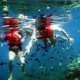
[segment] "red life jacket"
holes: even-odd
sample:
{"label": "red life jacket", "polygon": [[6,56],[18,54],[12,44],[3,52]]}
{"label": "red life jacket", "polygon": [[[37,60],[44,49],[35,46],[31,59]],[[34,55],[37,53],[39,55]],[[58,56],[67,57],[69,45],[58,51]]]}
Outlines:
{"label": "red life jacket", "polygon": [[17,26],[19,22],[17,19],[13,18],[5,18],[3,22],[4,25],[10,25],[11,28],[11,25]]}
{"label": "red life jacket", "polygon": [[39,39],[44,38],[48,38],[52,36],[53,36],[53,30],[49,27],[44,28],[46,29],[38,29],[37,36],[41,35],[40,36],[39,38],[38,36]]}
{"label": "red life jacket", "polygon": [[[19,30],[10,30],[6,32],[5,35],[6,35],[5,39],[8,40],[9,46],[18,46],[22,44],[19,38],[16,34],[13,33]],[[19,31],[18,34],[20,34]]]}
{"label": "red life jacket", "polygon": [[53,36],[54,32],[50,27],[49,25],[47,28],[46,26],[47,36],[49,37]]}

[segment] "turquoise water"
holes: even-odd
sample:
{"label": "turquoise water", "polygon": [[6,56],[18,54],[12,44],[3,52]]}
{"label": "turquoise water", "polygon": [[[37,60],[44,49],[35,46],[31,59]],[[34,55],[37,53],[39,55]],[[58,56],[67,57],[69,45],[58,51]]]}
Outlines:
{"label": "turquoise water", "polygon": [[[40,45],[38,49],[37,46],[38,44],[43,45],[42,41],[40,41],[38,40],[34,46],[32,46],[30,53],[25,56],[27,57],[25,57],[28,62],[25,67],[25,72],[27,73],[26,75],[22,75],[21,71],[20,66],[15,63],[20,61],[16,58],[15,58],[14,62],[13,71],[13,80],[76,80],[74,79],[66,79],[64,78],[67,71],[69,65],[72,64],[78,65],[80,63],[79,59],[80,61],[80,9],[79,4],[78,4],[74,2],[73,1],[74,5],[70,4],[71,5],[57,5],[57,2],[54,6],[54,2],[45,3],[45,1],[40,3],[40,2],[36,0],[27,2],[29,1],[26,0],[24,1],[26,6],[23,6],[23,4],[18,2],[22,1],[20,0],[19,1],[13,0],[15,1],[11,3],[10,0],[9,1],[7,4],[9,7],[10,11],[9,15],[13,17],[17,17],[17,16],[20,12],[25,14],[26,15],[30,16],[28,17],[33,17],[35,18],[38,14],[42,14],[41,13],[45,15],[50,14],[52,14],[54,19],[54,23],[59,24],[60,24],[60,28],[61,27],[68,33],[70,37],[74,39],[73,43],[71,44],[70,44],[65,40],[62,37],[56,38],[57,42],[55,47],[49,47],[47,48],[48,52],[47,52],[41,48],[41,46]],[[4,43],[0,43],[0,62],[4,62],[5,63],[4,65],[0,65],[0,80],[8,80],[8,50],[8,46],[6,42]],[[28,44],[29,40],[29,38],[27,38],[23,44],[22,46],[24,51],[25,46]],[[0,7],[2,10],[3,6],[2,3]],[[2,15],[0,21],[1,23],[2,21]],[[55,33],[58,34],[63,35],[57,32]],[[17,5],[15,4],[16,2],[17,4]],[[80,80],[80,78],[78,79],[79,80]],[[77,0],[73,0],[75,1]]]}

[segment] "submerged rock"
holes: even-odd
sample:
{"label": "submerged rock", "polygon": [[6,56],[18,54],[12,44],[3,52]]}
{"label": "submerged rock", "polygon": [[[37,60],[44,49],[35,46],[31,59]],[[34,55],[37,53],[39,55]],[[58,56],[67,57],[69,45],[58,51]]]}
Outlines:
{"label": "submerged rock", "polygon": [[74,59],[71,64],[68,65],[66,71],[65,69],[65,73],[64,80],[80,80],[80,64],[78,60],[80,59]]}

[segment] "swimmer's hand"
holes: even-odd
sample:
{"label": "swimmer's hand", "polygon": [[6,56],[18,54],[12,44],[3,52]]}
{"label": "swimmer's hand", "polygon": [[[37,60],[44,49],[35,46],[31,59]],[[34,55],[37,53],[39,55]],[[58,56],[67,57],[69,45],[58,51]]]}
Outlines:
{"label": "swimmer's hand", "polygon": [[23,38],[22,37],[21,42],[24,42],[26,40]]}
{"label": "swimmer's hand", "polygon": [[27,53],[28,55],[30,51],[30,47],[28,46],[27,45],[25,49]]}
{"label": "swimmer's hand", "polygon": [[27,45],[25,48],[24,57],[27,53],[28,55],[30,51],[30,49]]}
{"label": "swimmer's hand", "polygon": [[75,40],[73,38],[69,38],[68,41],[69,42],[71,43]]}
{"label": "swimmer's hand", "polygon": [[21,35],[17,32],[19,31],[15,31],[14,34],[19,38],[21,38]]}

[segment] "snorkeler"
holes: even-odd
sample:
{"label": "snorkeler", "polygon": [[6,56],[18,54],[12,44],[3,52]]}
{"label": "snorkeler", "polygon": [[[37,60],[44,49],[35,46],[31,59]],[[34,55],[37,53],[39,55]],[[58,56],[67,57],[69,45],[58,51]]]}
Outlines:
{"label": "snorkeler", "polygon": [[36,23],[36,27],[37,31],[36,29],[37,34],[36,32],[37,39],[42,39],[45,45],[48,45],[50,42],[50,44],[55,46],[55,42],[56,43],[54,31],[59,31],[63,33],[66,37],[69,42],[70,42],[73,40],[70,38],[69,37],[65,31],[64,29],[63,31],[63,29],[59,27],[54,27],[56,26],[52,25],[52,20],[51,15],[49,15],[45,16],[41,15],[37,18]]}
{"label": "snorkeler", "polygon": [[18,27],[19,21],[18,20],[14,18],[4,17],[4,22],[3,20],[4,27],[8,29],[9,30],[5,32],[5,37],[3,38],[0,37],[1,40],[4,41],[8,41],[9,51],[9,79],[7,80],[12,80],[12,73],[13,63],[15,56],[18,56],[21,62],[21,68],[23,73],[24,71],[24,67],[26,63],[25,59],[23,55],[22,46],[22,42],[24,41],[23,36],[21,32]]}
{"label": "snorkeler", "polygon": [[[66,30],[64,30],[61,28],[57,26],[53,25],[52,24],[52,20],[51,15],[47,15],[47,16],[40,15],[35,21],[35,28],[34,26],[32,32],[33,36],[32,34],[31,39],[28,44],[25,48],[26,50],[24,54],[25,56],[25,54],[30,52],[30,49],[36,41],[36,40],[40,39],[43,40],[45,46],[42,46],[42,49],[43,47],[46,52],[47,52],[47,49],[46,49],[48,45],[55,46],[56,42],[54,31],[58,31],[63,33],[66,37],[69,42],[72,42],[72,39],[70,38],[69,37],[65,31]],[[32,29],[32,28],[31,27],[31,29]]]}

